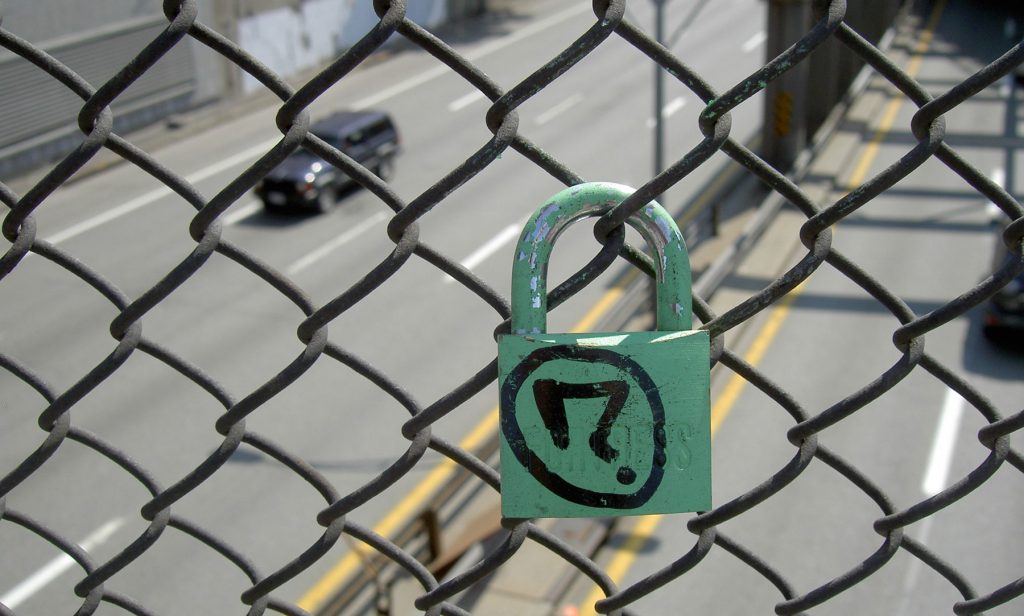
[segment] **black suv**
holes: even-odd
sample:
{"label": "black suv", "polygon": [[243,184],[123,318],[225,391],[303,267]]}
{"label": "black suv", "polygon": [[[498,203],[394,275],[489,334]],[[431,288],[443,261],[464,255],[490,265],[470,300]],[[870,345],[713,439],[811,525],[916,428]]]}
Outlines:
{"label": "black suv", "polygon": [[[355,181],[344,173],[312,152],[301,148],[269,172],[255,188],[255,192],[268,210],[301,209],[328,210],[337,202],[341,190],[355,185]],[[393,171],[394,159],[400,148],[400,138],[392,120],[386,113],[375,111],[346,111],[338,112],[315,123],[309,128],[311,132],[372,171],[382,179],[387,180]]]}

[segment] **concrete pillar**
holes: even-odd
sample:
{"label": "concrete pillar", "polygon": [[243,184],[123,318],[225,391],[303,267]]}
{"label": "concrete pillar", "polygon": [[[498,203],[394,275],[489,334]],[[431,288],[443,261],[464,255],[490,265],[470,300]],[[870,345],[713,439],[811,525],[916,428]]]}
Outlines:
{"label": "concrete pillar", "polygon": [[[765,160],[781,171],[787,172],[808,141],[807,114],[808,81],[810,72],[809,63],[805,61],[797,64],[780,77],[769,83],[766,89],[765,118],[763,133],[763,149]],[[789,47],[807,33],[811,26],[811,0],[768,0],[766,60],[770,60]]]}

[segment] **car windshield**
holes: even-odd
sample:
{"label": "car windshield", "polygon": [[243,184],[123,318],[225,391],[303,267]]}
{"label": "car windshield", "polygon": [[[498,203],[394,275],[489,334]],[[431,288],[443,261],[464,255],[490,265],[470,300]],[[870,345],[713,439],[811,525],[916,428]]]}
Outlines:
{"label": "car windshield", "polygon": [[[289,156],[295,158],[312,159],[321,160],[321,157],[305,147],[301,147]],[[315,136],[326,142],[333,147],[340,150],[343,149],[341,142],[336,138],[314,133]]]}
{"label": "car windshield", "polygon": [[319,159],[320,157],[316,154],[310,151],[303,147],[301,147],[290,155],[290,157],[295,158],[300,158]]}

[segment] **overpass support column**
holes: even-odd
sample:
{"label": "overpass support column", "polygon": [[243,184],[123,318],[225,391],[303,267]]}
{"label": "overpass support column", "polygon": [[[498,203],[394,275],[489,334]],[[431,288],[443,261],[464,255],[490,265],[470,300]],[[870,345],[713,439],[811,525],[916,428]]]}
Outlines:
{"label": "overpass support column", "polygon": [[[807,119],[809,63],[805,61],[794,66],[781,76],[767,85],[764,114],[762,151],[766,161],[782,172],[788,171],[808,141]],[[812,20],[811,0],[768,0],[766,55],[766,60],[771,60],[793,44],[810,29]]]}

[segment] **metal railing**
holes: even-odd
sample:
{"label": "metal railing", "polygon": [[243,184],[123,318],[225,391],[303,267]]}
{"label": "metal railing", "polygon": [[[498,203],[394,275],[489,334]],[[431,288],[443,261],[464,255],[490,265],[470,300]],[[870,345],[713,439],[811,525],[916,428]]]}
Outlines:
{"label": "metal railing", "polygon": [[[13,356],[0,351],[1,368],[39,394],[44,407],[37,420],[44,434],[39,447],[14,468],[0,468],[0,526],[15,525],[49,543],[75,561],[82,572],[73,590],[83,600],[78,614],[92,614],[104,603],[138,615],[152,613],[125,592],[110,589],[117,576],[159,545],[170,528],[202,544],[243,573],[252,584],[239,598],[248,613],[306,614],[305,610],[276,596],[274,591],[326,557],[346,535],[364,543],[411,574],[423,587],[415,606],[430,614],[465,614],[448,600],[503,565],[527,540],[540,544],[593,580],[608,595],[596,605],[601,613],[616,613],[696,567],[712,549],[725,550],[779,590],[775,613],[795,614],[827,602],[886,566],[898,552],[911,556],[947,580],[963,598],[951,607],[956,614],[971,614],[1012,601],[1024,592],[1024,579],[978,592],[965,575],[902,529],[945,509],[981,486],[1004,465],[1024,473],[1024,457],[1010,446],[1010,435],[1024,427],[1024,410],[1004,416],[971,384],[925,351],[924,337],[989,298],[1021,271],[1024,210],[1012,195],[965,161],[944,139],[943,115],[1006,75],[1024,59],[1021,43],[937,99],[844,22],[845,0],[819,3],[815,25],[792,48],[722,93],[625,18],[624,0],[594,1],[594,24],[560,54],[517,84],[497,84],[444,41],[405,18],[405,1],[376,1],[380,22],[350,49],[297,90],[210,26],[197,21],[196,0],[165,0],[167,27],[111,80],[90,85],[63,64],[0,26],[0,46],[25,59],[82,100],[77,122],[84,137],[79,147],[22,195],[0,182],[0,199],[9,209],[1,227],[9,244],[0,260],[0,285],[34,254],[87,284],[119,313],[109,326],[117,347],[69,388],[61,390]],[[621,227],[628,217],[721,151],[807,216],[800,237],[807,250],[797,265],[741,304],[718,316],[697,296],[693,308],[712,337],[712,360],[738,373],[787,411],[795,423],[785,435],[796,450],[792,461],[754,489],[688,521],[696,540],[671,566],[628,587],[619,588],[596,563],[528,520],[506,521],[507,537],[470,570],[442,583],[411,554],[346,516],[418,468],[429,449],[470,470],[475,480],[498,491],[500,474],[475,456],[432,434],[432,428],[473,395],[492,387],[498,372],[493,362],[433,404],[423,406],[412,400],[395,380],[328,338],[326,326],[394,276],[414,254],[454,278],[494,311],[498,322],[509,317],[508,300],[459,264],[420,241],[418,221],[510,148],[565,185],[579,184],[583,178],[518,132],[518,108],[613,36],[623,40],[670,73],[704,102],[699,124],[703,140],[605,216],[597,226],[605,244],[592,262],[551,294],[550,306],[559,305],[621,256],[648,273],[652,266],[643,252],[625,243]],[[788,178],[730,136],[730,112],[831,38],[853,51],[918,107],[912,127],[917,142],[906,156],[835,203],[821,208]],[[371,172],[309,132],[309,104],[365,61],[393,35],[424,50],[491,100],[485,121],[494,138],[414,199],[405,201]],[[993,275],[928,314],[918,314],[833,246],[831,228],[929,160],[939,161],[999,208],[1008,225],[1002,237],[1011,256]],[[198,41],[239,66],[281,100],[276,118],[281,140],[211,198],[112,129],[112,105],[165,54],[188,37]],[[396,248],[355,284],[316,306],[296,283],[222,237],[221,216],[274,167],[300,146],[311,150],[359,182],[393,212],[386,230]],[[844,400],[812,416],[776,384],[724,344],[724,336],[780,300],[827,263],[870,294],[902,324],[892,335],[902,359],[882,376]],[[146,291],[132,298],[65,248],[37,237],[35,216],[50,196],[105,148],[155,178],[196,209],[188,229],[195,244],[193,254]],[[296,331],[304,353],[251,394],[238,400],[196,365],[141,333],[145,316],[196,274],[214,254],[237,263],[300,309],[306,317]],[[918,369],[926,371],[966,399],[987,424],[976,435],[989,454],[977,468],[943,492],[899,510],[876,483],[819,443],[818,435],[862,409]],[[394,438],[409,440],[408,448],[381,474],[358,490],[343,494],[307,461],[247,429],[245,420],[281,391],[292,386],[321,357],[330,358],[384,391],[412,415]],[[721,531],[720,525],[755,508],[798,478],[814,459],[834,469],[878,506],[874,529],[883,539],[878,550],[848,571],[809,591],[798,591],[769,563]],[[104,436],[79,428],[72,416],[77,403],[118,372],[133,353],[142,353],[191,381],[225,409],[213,426],[223,441],[213,454],[169,486],[163,484]],[[216,474],[243,443],[295,473],[325,502],[315,521],[324,529],[317,540],[271,574],[256,569],[241,546],[231,545],[176,512],[175,504]],[[9,492],[30,481],[64,443],[73,442],[110,461],[139,482],[151,497],[140,510],[147,528],[112,557],[101,562],[65,535],[20,510]],[[0,604],[0,614],[14,613]]]}

